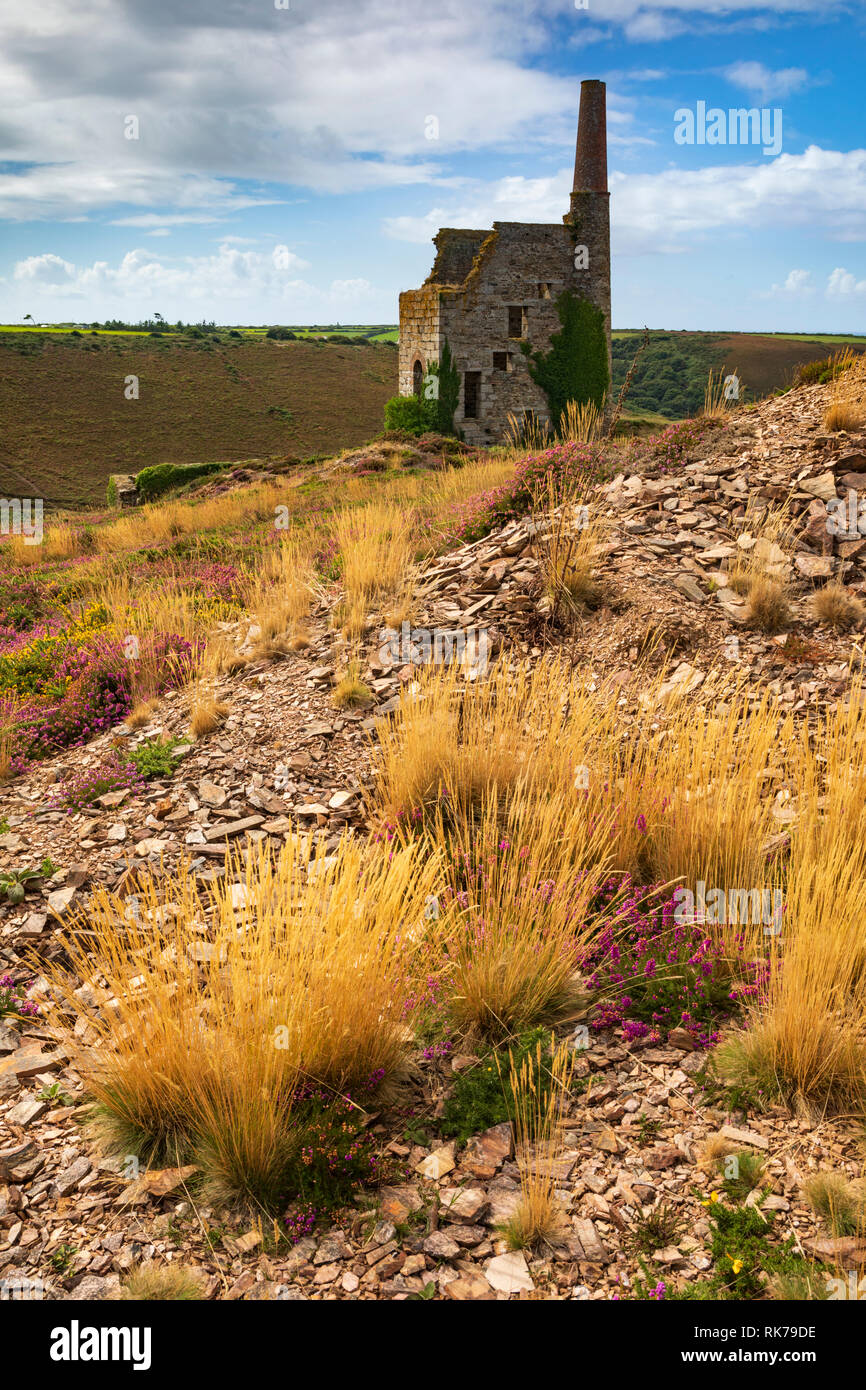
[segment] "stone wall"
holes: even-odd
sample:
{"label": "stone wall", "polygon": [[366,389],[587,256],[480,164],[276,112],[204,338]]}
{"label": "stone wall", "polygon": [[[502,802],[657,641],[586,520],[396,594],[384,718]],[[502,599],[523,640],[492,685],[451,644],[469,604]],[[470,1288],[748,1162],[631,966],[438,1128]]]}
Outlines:
{"label": "stone wall", "polygon": [[[521,340],[533,350],[549,351],[551,335],[561,328],[555,300],[565,289],[587,294],[587,275],[575,270],[572,230],[563,224],[494,223],[495,238],[489,238],[462,288],[443,290],[440,317],[441,335],[447,337],[461,380],[461,396],[454,423],[469,443],[483,445],[500,441],[506,433],[509,413],[535,412],[541,419],[548,420],[547,398],[530,376],[528,358],[520,348]],[[465,417],[465,372],[480,373],[478,419]],[[522,311],[520,326],[509,322],[509,309]],[[493,354],[507,354],[507,370],[497,365],[502,359]]]}
{"label": "stone wall", "polygon": [[424,373],[431,361],[438,361],[441,343],[440,322],[439,287],[435,285],[426,285],[419,289],[400,293],[399,380],[398,390],[400,395],[413,395],[413,371],[416,360],[420,360]]}

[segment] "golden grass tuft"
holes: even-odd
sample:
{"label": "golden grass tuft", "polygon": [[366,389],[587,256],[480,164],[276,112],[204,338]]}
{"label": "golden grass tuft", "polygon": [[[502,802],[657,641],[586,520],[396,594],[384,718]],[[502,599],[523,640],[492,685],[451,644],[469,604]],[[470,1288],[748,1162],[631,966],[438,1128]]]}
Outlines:
{"label": "golden grass tuft", "polygon": [[509,1248],[535,1251],[551,1241],[566,1228],[565,1214],[556,1198],[555,1166],[559,1145],[559,1128],[568,1106],[573,1059],[566,1042],[558,1045],[551,1034],[549,1063],[540,1039],[534,1055],[523,1058],[518,1072],[511,1057],[508,1085],[511,1094],[516,1156],[520,1169],[521,1199],[517,1210],[501,1227]]}
{"label": "golden grass tuft", "polygon": [[815,591],[811,600],[814,613],[818,621],[838,631],[846,631],[853,627],[861,625],[866,617],[866,605],[849,593],[845,586],[839,582],[830,582]]}
{"label": "golden grass tuft", "polygon": [[831,360],[835,373],[832,381],[830,400],[824,415],[824,427],[830,434],[842,431],[853,432],[862,428],[866,419],[866,365],[861,354],[855,355],[850,347],[840,350]]}
{"label": "golden grass tuft", "polygon": [[791,610],[786,583],[782,578],[769,575],[760,574],[753,577],[748,589],[748,623],[767,635],[777,634],[789,626],[791,621]]}
{"label": "golden grass tuft", "polygon": [[543,590],[552,620],[571,618],[600,605],[602,589],[593,571],[604,534],[604,525],[597,511],[592,511],[580,493],[552,480],[533,498],[533,521],[535,528],[533,547],[539,561]]}
{"label": "golden grass tuft", "polygon": [[[423,915],[427,899],[441,889],[439,856],[361,844],[346,836],[332,856],[306,836],[286,844],[276,858],[261,844],[233,862],[224,882],[200,886],[184,865],[174,877],[146,879],[138,893],[139,913],[134,917],[121,900],[98,888],[89,905],[86,935],[73,929],[66,941],[72,968],[92,988],[84,992],[59,964],[52,973],[58,1016],[87,1089],[98,1107],[98,1132],[105,1148],[159,1162],[190,1158],[201,1167],[206,1190],[213,1198],[273,1207],[285,1194],[286,1173],[304,1136],[293,1121],[293,1100],[298,1084],[311,1079],[326,1089],[354,1091],[380,1068],[388,1079],[403,1072],[407,1034],[401,1018],[403,1000],[428,974],[430,933],[447,929],[447,913],[433,924]],[[175,916],[164,913],[162,899],[174,904]]]}
{"label": "golden grass tuft", "polygon": [[361,678],[361,668],[358,660],[350,660],[347,665],[345,671],[335,685],[332,694],[332,701],[337,708],[359,708],[372,703],[374,697],[371,691]]}
{"label": "golden grass tuft", "polygon": [[534,1026],[565,1021],[580,1012],[587,1002],[575,969],[575,954],[598,926],[590,909],[597,871],[604,866],[605,824],[593,826],[575,801],[537,801],[518,793],[503,816],[494,797],[489,798],[474,827],[461,820],[449,827],[440,816],[435,841],[452,864],[449,901],[462,905],[461,930],[456,944],[450,948],[449,1007],[457,1027],[496,1043]]}
{"label": "golden grass tuft", "polygon": [[160,706],[159,698],[153,698],[138,702],[129,713],[124,722],[129,729],[136,730],[142,728],[149,724]]}
{"label": "golden grass tuft", "polygon": [[[723,419],[741,404],[742,383],[736,371],[728,374],[724,367],[719,370],[717,377],[713,369],[709,371],[702,414],[705,418],[716,419]],[[734,387],[729,383],[732,377],[737,381],[737,396],[732,394]]]}
{"label": "golden grass tuft", "polygon": [[805,1198],[833,1236],[840,1237],[856,1235],[863,1236],[866,1231],[866,1192],[862,1183],[852,1183],[844,1174],[825,1170],[821,1170],[807,1179],[803,1189]]}
{"label": "golden grass tuft", "polygon": [[153,1262],[143,1262],[133,1267],[125,1277],[118,1295],[119,1301],[191,1301],[204,1299],[204,1286],[201,1274],[177,1264],[158,1265]]}
{"label": "golden grass tuft", "polygon": [[194,738],[200,739],[216,731],[222,724],[229,713],[229,706],[206,681],[197,680],[191,688],[189,700],[190,706],[190,732]]}

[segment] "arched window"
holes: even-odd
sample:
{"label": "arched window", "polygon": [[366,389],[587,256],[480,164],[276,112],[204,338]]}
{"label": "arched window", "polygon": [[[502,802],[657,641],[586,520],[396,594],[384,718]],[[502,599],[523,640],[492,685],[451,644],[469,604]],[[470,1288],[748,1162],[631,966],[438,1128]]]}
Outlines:
{"label": "arched window", "polygon": [[421,399],[424,374],[424,369],[420,359],[416,359],[413,368],[413,391],[415,396],[419,399]]}

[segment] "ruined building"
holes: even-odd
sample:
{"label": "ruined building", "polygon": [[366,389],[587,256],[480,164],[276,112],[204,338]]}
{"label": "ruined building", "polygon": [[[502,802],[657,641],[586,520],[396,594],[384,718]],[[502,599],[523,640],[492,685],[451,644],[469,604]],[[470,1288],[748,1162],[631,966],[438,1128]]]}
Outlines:
{"label": "ruined building", "polygon": [[492,230],[442,229],[434,239],[437,253],[432,272],[421,288],[400,294],[399,393],[405,396],[429,393],[428,369],[440,360],[446,341],[453,361],[454,428],[470,443],[483,445],[503,440],[510,416],[533,416],[557,425],[564,398],[600,400],[603,386],[609,403],[610,359],[610,250],[607,175],[605,83],[596,80],[582,82],[573,188],[563,225],[495,221]]}

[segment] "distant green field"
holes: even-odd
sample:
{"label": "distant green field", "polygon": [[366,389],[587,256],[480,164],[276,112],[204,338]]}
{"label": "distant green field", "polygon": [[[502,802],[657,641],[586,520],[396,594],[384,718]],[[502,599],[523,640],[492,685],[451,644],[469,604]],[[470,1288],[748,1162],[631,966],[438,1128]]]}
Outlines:
{"label": "distant green field", "polygon": [[[94,333],[102,336],[125,337],[145,337],[150,336],[149,330],[139,329],[107,330],[76,329],[72,326],[44,326],[24,324],[0,324],[0,332],[47,334],[71,334],[75,332],[82,336],[89,336]],[[170,330],[163,330],[163,336],[183,336]]]}

